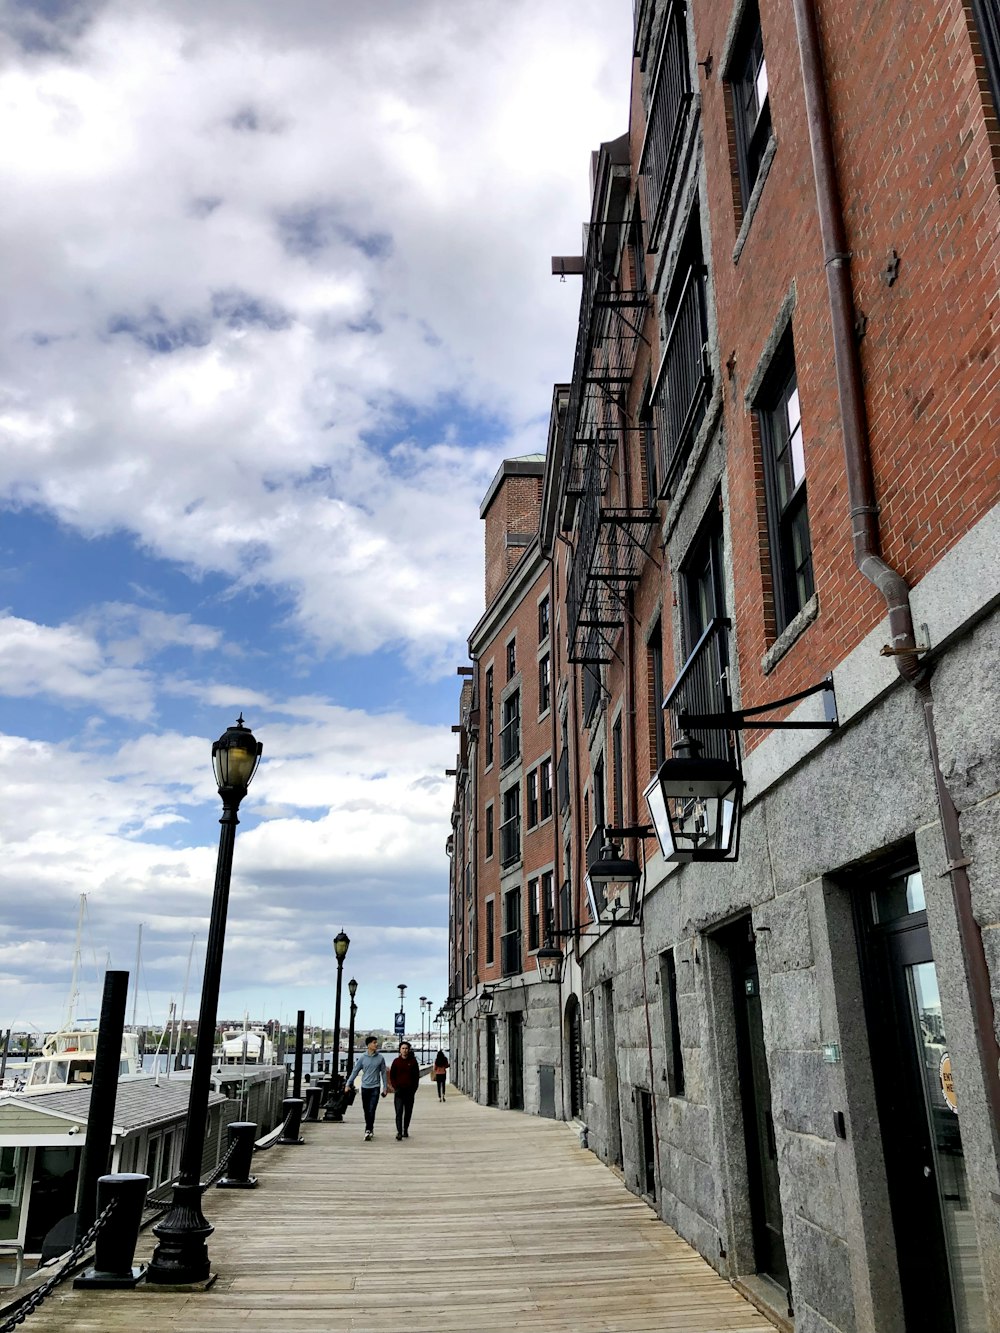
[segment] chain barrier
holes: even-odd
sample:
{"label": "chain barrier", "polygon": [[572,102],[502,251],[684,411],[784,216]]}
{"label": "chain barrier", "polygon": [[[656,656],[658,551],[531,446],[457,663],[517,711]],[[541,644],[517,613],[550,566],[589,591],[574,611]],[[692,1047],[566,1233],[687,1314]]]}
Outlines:
{"label": "chain barrier", "polygon": [[273,1147],[284,1134],[292,1119],[292,1114],[289,1114],[284,1121],[269,1133],[254,1143],[254,1152],[265,1151]]}
{"label": "chain barrier", "polygon": [[224,1173],[238,1145],[238,1140],[234,1139],[226,1152],[203,1186],[206,1190],[212,1186]]}
{"label": "chain barrier", "polygon": [[0,1333],[11,1333],[21,1324],[40,1306],[47,1296],[69,1276],[105,1225],[117,1206],[118,1199],[114,1198],[108,1205],[81,1239],[77,1242],[69,1253],[61,1269],[32,1293],[0,1327]]}

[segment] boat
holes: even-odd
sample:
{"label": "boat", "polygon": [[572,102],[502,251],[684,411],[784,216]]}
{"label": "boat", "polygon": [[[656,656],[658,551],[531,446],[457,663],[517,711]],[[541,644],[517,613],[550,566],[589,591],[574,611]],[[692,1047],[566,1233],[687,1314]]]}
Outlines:
{"label": "boat", "polygon": [[240,1064],[273,1064],[275,1056],[274,1044],[264,1028],[260,1026],[230,1028],[223,1031],[221,1063],[229,1065]]}
{"label": "boat", "polygon": [[[29,1064],[25,1084],[20,1091],[24,1096],[92,1083],[96,1055],[98,1028],[95,1020],[79,1020],[45,1037],[41,1055]],[[126,1030],[123,1034],[118,1076],[137,1075],[143,1074],[138,1034]]]}

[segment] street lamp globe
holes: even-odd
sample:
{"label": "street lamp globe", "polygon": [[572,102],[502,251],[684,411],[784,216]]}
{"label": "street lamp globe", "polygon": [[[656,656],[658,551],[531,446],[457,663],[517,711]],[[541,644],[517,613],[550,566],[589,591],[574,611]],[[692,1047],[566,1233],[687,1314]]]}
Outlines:
{"label": "street lamp globe", "polygon": [[350,939],[342,929],[333,940],[333,948],[338,961],[342,963],[346,956],[350,945]]}
{"label": "street lamp globe", "polygon": [[241,713],[237,723],[229,728],[212,746],[212,761],[214,774],[220,794],[240,792],[245,793],[256,771],[262,751],[262,743],[256,741],[252,733],[244,724]]}
{"label": "street lamp globe", "polygon": [[351,978],[348,983],[348,988],[352,1001],[356,995],[358,987],[357,979]]}

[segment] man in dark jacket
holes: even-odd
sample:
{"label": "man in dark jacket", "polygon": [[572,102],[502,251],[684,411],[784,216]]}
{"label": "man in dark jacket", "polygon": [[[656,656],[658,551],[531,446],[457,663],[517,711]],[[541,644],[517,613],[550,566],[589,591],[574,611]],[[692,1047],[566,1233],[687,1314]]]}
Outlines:
{"label": "man in dark jacket", "polygon": [[392,1062],[389,1072],[390,1083],[394,1091],[394,1098],[397,1133],[395,1139],[400,1140],[408,1137],[408,1128],[412,1114],[414,1099],[420,1076],[420,1067],[408,1042],[402,1041],[399,1048],[399,1054]]}

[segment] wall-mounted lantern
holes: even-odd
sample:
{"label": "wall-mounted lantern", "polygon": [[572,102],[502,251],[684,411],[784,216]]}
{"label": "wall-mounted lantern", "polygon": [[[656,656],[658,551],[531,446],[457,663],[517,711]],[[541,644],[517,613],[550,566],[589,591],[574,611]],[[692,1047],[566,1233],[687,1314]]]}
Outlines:
{"label": "wall-mounted lantern", "polygon": [[561,982],[564,960],[563,950],[555,946],[549,941],[535,953],[536,967],[541,981],[557,983]]}

